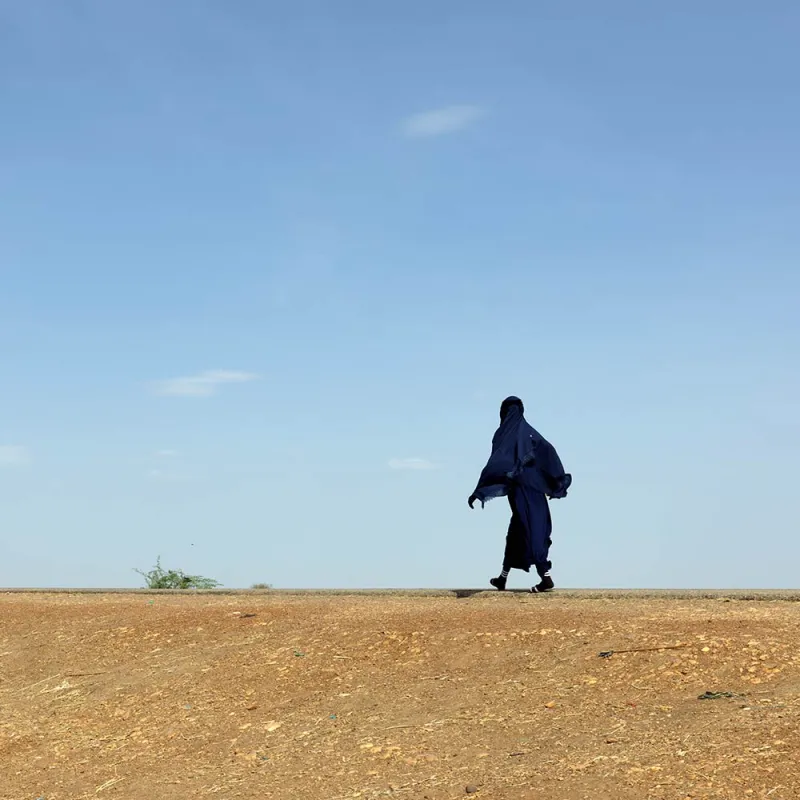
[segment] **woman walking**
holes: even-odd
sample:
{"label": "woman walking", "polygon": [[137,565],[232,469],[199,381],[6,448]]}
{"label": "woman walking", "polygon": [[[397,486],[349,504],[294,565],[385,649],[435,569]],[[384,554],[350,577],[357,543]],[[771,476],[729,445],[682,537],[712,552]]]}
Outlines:
{"label": "woman walking", "polygon": [[492,452],[480,476],[477,487],[468,500],[471,509],[476,501],[480,501],[482,507],[493,498],[507,495],[512,513],[506,540],[506,546],[501,575],[490,580],[490,584],[500,591],[505,590],[509,569],[519,569],[529,572],[532,565],[536,568],[540,582],[531,589],[535,593],[551,591],[554,587],[550,572],[549,550],[551,545],[552,522],[547,498],[565,498],[573,477],[565,472],[555,448],[536,431],[524,418],[524,405],[520,399],[512,396],[503,401],[500,411],[500,424],[492,440]]}

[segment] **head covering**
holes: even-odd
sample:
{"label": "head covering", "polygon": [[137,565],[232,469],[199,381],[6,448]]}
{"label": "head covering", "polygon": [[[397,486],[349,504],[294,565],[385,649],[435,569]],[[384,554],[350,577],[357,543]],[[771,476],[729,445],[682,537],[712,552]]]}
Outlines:
{"label": "head covering", "polygon": [[500,418],[502,422],[509,410],[514,406],[518,406],[522,414],[524,414],[524,405],[521,399],[511,395],[502,402],[500,410]]}
{"label": "head covering", "polygon": [[481,474],[474,495],[483,503],[493,498],[506,495],[516,482],[523,482],[553,498],[565,498],[572,481],[571,475],[565,473],[562,463],[554,447],[524,419],[524,404],[519,398],[512,396],[505,399],[501,405],[501,422],[492,439],[492,452]]}

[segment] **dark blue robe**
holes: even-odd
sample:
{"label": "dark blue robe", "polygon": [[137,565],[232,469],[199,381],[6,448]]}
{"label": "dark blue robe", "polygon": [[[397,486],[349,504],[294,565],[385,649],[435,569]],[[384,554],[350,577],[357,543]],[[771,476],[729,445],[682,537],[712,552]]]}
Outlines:
{"label": "dark blue robe", "polygon": [[501,423],[492,440],[492,451],[473,494],[482,504],[495,497],[508,496],[512,516],[507,535],[504,569],[514,568],[529,571],[533,565],[542,576],[550,569],[549,550],[551,544],[552,524],[547,498],[565,498],[573,478],[566,473],[554,447],[525,420],[522,402],[515,398],[509,398],[503,402]]}

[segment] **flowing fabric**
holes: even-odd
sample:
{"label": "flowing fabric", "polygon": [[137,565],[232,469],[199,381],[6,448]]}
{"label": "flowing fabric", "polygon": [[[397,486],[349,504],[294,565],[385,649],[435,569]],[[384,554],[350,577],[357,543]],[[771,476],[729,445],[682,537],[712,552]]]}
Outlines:
{"label": "flowing fabric", "polygon": [[482,504],[494,498],[508,495],[513,488],[522,485],[538,491],[551,498],[559,499],[566,497],[573,478],[565,472],[561,461],[554,447],[524,419],[522,402],[515,398],[508,398],[503,405],[505,409],[500,425],[493,436],[491,454],[480,476],[474,495]]}
{"label": "flowing fabric", "polygon": [[524,486],[520,486],[511,492],[508,497],[512,515],[507,532],[503,566],[503,570],[518,569],[529,572],[531,566],[535,566],[539,574],[543,576],[550,570],[552,565],[549,559],[549,552],[552,542],[552,521],[547,498],[544,494]]}
{"label": "flowing fabric", "polygon": [[523,401],[511,396],[501,405],[501,423],[492,440],[492,452],[481,474],[473,496],[483,504],[494,497],[507,496],[512,514],[507,534],[503,567],[506,571],[513,568],[528,571],[534,565],[540,576],[544,577],[550,570],[549,550],[551,545],[552,521],[547,498],[565,498],[572,481],[571,475],[566,473],[554,447],[525,420]]}

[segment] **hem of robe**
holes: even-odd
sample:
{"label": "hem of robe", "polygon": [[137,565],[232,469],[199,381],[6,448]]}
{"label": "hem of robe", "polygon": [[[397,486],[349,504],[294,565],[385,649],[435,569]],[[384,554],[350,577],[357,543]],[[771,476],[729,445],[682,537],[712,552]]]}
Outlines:
{"label": "hem of robe", "polygon": [[532,564],[527,566],[523,566],[516,564],[507,564],[509,565],[504,564],[504,569],[516,569],[521,570],[526,572],[530,572],[531,567],[535,565]]}

